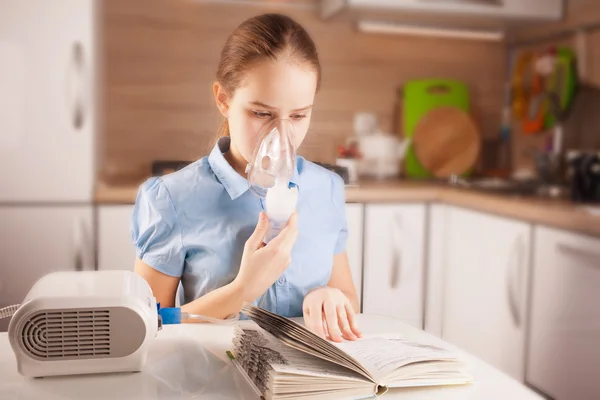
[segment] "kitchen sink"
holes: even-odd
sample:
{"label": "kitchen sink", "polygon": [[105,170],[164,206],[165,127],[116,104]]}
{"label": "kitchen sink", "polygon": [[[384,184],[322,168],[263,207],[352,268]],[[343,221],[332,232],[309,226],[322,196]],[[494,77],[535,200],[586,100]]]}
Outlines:
{"label": "kitchen sink", "polygon": [[568,196],[568,191],[566,187],[557,185],[550,185],[536,181],[521,181],[493,178],[466,179],[454,177],[450,179],[449,184],[454,187],[485,192],[500,195],[515,197],[548,198],[564,198]]}

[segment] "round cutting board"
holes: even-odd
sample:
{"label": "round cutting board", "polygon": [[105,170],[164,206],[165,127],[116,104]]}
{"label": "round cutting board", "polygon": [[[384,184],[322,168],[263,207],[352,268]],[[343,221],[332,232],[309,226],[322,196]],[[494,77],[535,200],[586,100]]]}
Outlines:
{"label": "round cutting board", "polygon": [[439,178],[447,178],[454,174],[461,175],[469,171],[474,165],[479,155],[481,147],[481,137],[480,132],[473,119],[467,112],[455,107],[440,107],[430,111],[420,120],[415,129],[413,140],[413,147],[416,155],[420,162],[430,173]]}

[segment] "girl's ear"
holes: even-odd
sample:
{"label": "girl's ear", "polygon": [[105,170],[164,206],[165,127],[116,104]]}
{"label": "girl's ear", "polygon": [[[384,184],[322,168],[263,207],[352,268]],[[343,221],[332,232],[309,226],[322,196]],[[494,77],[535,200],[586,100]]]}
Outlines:
{"label": "girl's ear", "polygon": [[229,99],[227,93],[224,88],[218,81],[213,84],[213,91],[216,103],[219,110],[223,117],[228,118],[228,114],[229,108],[228,101]]}

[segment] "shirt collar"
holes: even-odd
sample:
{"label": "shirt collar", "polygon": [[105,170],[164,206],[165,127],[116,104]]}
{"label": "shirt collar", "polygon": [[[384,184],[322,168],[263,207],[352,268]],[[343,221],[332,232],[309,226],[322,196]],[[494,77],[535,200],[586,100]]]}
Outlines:
{"label": "shirt collar", "polygon": [[[247,179],[237,173],[225,158],[224,155],[230,148],[230,136],[220,137],[219,139],[213,148],[208,158],[209,165],[221,183],[225,188],[232,200],[236,199],[248,191],[249,187]],[[298,170],[299,157],[297,157],[296,169],[294,170],[294,174],[291,181],[296,187],[299,187],[299,180],[300,176]]]}

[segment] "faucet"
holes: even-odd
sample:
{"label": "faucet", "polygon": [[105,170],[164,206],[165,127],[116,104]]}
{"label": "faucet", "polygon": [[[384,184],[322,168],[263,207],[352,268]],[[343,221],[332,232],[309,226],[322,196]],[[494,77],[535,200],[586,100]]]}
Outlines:
{"label": "faucet", "polygon": [[563,124],[567,114],[566,110],[562,110],[560,102],[560,98],[556,92],[543,92],[532,100],[529,110],[531,117],[535,116],[538,112],[544,100],[548,100],[549,104],[549,111],[555,120],[555,124],[552,134],[552,152],[546,152],[536,151],[534,155],[537,174],[543,185],[552,188],[561,185],[562,158]]}

